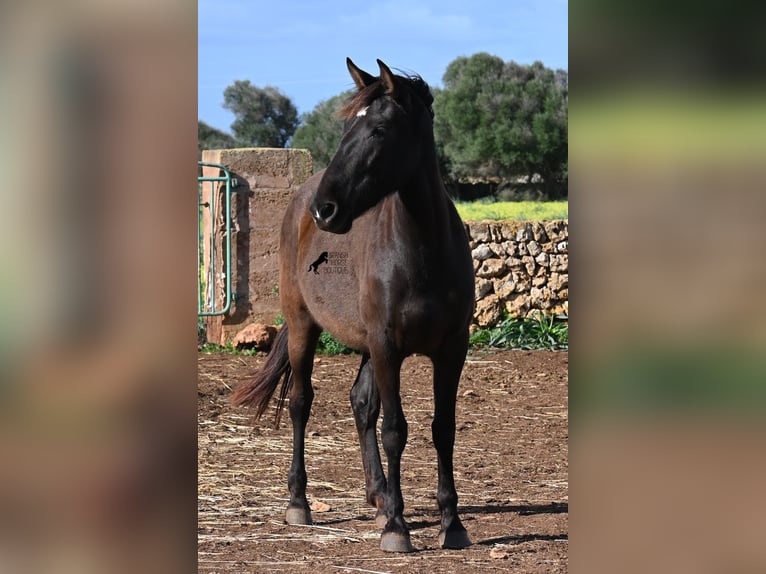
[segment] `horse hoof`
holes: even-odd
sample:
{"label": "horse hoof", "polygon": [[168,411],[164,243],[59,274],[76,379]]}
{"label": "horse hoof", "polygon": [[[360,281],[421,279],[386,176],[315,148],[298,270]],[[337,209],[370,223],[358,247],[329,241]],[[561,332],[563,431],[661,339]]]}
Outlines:
{"label": "horse hoof", "polygon": [[413,552],[414,549],[410,542],[409,534],[403,534],[395,532],[387,532],[382,534],[380,547],[382,551],[404,553]]}
{"label": "horse hoof", "polygon": [[460,530],[446,531],[440,531],[438,538],[438,541],[441,548],[446,549],[462,549],[471,546],[471,542],[465,529]]}
{"label": "horse hoof", "polygon": [[285,519],[286,523],[290,525],[312,525],[312,520],[310,510],[304,508],[294,507],[289,507],[286,512]]}
{"label": "horse hoof", "polygon": [[384,529],[387,523],[387,517],[385,511],[381,509],[379,509],[376,514],[375,519],[375,523],[378,528]]}

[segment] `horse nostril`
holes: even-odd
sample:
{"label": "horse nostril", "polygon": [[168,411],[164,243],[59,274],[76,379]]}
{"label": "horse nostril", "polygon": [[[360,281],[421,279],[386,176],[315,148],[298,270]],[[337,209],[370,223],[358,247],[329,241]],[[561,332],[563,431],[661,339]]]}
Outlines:
{"label": "horse nostril", "polygon": [[337,213],[337,204],[333,202],[327,202],[318,208],[318,213],[319,219],[325,222],[329,222]]}

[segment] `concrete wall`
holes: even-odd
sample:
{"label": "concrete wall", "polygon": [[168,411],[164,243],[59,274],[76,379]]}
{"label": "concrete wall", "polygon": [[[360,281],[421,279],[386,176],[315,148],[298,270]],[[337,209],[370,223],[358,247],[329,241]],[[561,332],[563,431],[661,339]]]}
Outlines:
{"label": "concrete wall", "polygon": [[[203,151],[202,161],[221,164],[227,167],[237,182],[232,198],[232,290],[235,297],[229,314],[206,318],[207,340],[212,343],[227,344],[239,330],[251,323],[272,323],[279,312],[278,285],[278,253],[279,231],[284,211],[291,196],[312,173],[311,155],[305,150],[273,148],[243,148],[237,149]],[[224,219],[222,213],[213,227],[217,246],[216,269],[222,269]],[[222,296],[224,277],[218,276],[215,290],[217,298]],[[216,168],[203,168],[203,175],[218,175]],[[222,189],[218,196],[222,199]]]}

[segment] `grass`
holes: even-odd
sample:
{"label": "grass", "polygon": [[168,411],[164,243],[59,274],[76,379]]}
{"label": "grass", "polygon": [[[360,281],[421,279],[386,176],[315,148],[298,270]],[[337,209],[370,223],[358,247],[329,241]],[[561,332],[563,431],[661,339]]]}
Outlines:
{"label": "grass", "polygon": [[530,201],[486,201],[480,200],[469,202],[454,202],[461,218],[465,221],[498,220],[527,221],[537,220],[568,219],[568,201],[550,201],[546,202]]}
{"label": "grass", "polygon": [[206,343],[199,348],[199,351],[206,354],[217,353],[223,353],[240,356],[251,356],[256,355],[260,352],[255,348],[247,349],[240,349],[236,347],[230,342],[225,346],[210,343]]}
{"label": "grass", "polygon": [[535,318],[524,319],[512,317],[507,317],[494,327],[478,330],[471,335],[470,345],[475,348],[487,347],[498,348],[532,350],[546,349],[551,350],[568,350],[568,324],[564,317],[542,316]]}

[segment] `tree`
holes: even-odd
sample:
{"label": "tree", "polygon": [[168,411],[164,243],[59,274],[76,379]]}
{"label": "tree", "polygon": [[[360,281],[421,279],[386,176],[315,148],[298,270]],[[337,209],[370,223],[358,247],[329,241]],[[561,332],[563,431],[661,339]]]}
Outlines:
{"label": "tree", "polygon": [[343,127],[343,120],[336,114],[348,98],[352,95],[354,91],[348,91],[321,102],[309,113],[301,114],[300,125],[297,129],[291,142],[291,147],[308,149],[311,153],[315,172],[325,168],[335,154],[341,139]]}
{"label": "tree", "polygon": [[227,149],[237,147],[237,143],[234,137],[229,134],[215,128],[202,121],[198,121],[198,147],[199,153],[206,149]]}
{"label": "tree", "polygon": [[224,108],[233,112],[236,118],[231,127],[233,134],[243,145],[261,147],[285,147],[294,133],[298,125],[298,117],[297,110],[289,98],[282,93],[278,88],[271,86],[260,88],[251,84],[248,80],[238,80],[224,90]]}
{"label": "tree", "polygon": [[483,52],[472,56],[458,58],[449,65],[443,79],[444,88],[435,95],[435,136],[438,146],[446,157],[450,176],[457,179],[468,176],[495,177],[510,181],[523,177],[529,182],[538,176],[549,196],[565,196],[568,146],[567,137],[568,78],[565,70],[552,71],[538,61],[529,66],[508,62]]}

